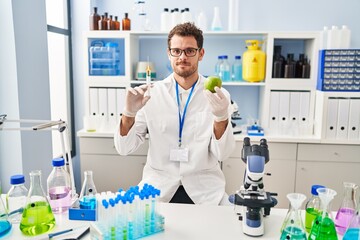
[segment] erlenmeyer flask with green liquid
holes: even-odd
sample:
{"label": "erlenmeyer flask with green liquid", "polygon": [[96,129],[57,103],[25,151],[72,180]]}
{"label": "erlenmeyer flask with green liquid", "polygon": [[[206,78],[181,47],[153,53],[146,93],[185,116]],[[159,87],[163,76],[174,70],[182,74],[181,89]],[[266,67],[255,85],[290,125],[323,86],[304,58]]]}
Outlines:
{"label": "erlenmeyer flask with green liquid", "polygon": [[315,219],[312,226],[308,240],[336,240],[338,239],[334,221],[332,216],[331,211],[330,203],[337,193],[333,190],[329,188],[318,188],[317,191],[321,201],[321,211],[319,215]]}
{"label": "erlenmeyer flask with green liquid", "polygon": [[306,240],[307,238],[302,219],[300,209],[303,202],[305,201],[306,197],[304,194],[296,193],[291,193],[286,195],[290,202],[290,207],[288,212],[285,218],[281,231],[281,235],[280,240]]}
{"label": "erlenmeyer flask with green liquid", "polygon": [[46,232],[54,228],[55,224],[55,219],[51,209],[50,205],[42,187],[41,182],[41,170],[36,170],[31,172],[30,173],[30,187],[22,217],[20,224],[20,229],[22,233],[29,236],[33,236],[41,234]]}

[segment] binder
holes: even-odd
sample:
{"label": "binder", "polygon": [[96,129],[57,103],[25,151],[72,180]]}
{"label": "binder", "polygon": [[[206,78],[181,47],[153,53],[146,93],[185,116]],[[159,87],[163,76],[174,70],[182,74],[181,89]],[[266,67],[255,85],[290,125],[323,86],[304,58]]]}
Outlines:
{"label": "binder", "polygon": [[326,119],[326,138],[331,139],[335,139],[336,137],[337,120],[338,110],[338,99],[334,98],[328,98],[327,114]]}
{"label": "binder", "polygon": [[359,129],[360,125],[360,98],[354,98],[350,99],[349,115],[348,134],[348,139],[358,139],[360,138],[359,133],[360,133]]}
{"label": "binder", "polygon": [[125,102],[126,90],[125,88],[119,88],[117,89],[116,90],[116,94],[117,100],[116,98],[117,106],[117,116],[120,116],[122,113],[125,106]]}
{"label": "binder", "polygon": [[99,101],[98,92],[98,88],[89,88],[89,110],[90,116],[98,116],[99,114]]}
{"label": "binder", "polygon": [[293,124],[291,125],[295,127],[297,126],[299,122],[300,110],[300,92],[297,92],[295,91],[290,93],[290,97],[289,114],[289,121]]}
{"label": "binder", "polygon": [[270,94],[270,100],[269,119],[269,130],[274,134],[278,133],[279,125],[279,108],[280,92],[278,91],[271,91]]}
{"label": "binder", "polygon": [[116,117],[117,113],[117,109],[116,94],[116,89],[114,88],[109,88],[107,89],[108,93],[107,95],[108,99],[108,117]]}
{"label": "binder", "polygon": [[289,134],[290,127],[289,124],[289,118],[290,98],[290,92],[286,91],[281,91],[279,94],[279,131],[281,135],[285,135]]}
{"label": "binder", "polygon": [[108,113],[108,104],[107,89],[105,88],[99,88],[99,113],[101,117],[106,117],[107,119]]}
{"label": "binder", "polygon": [[299,119],[299,123],[302,124],[308,124],[309,122],[310,103],[310,92],[306,91],[307,92],[300,92],[300,104]]}
{"label": "binder", "polygon": [[338,104],[337,127],[336,136],[337,139],[347,139],[348,137],[348,133],[349,115],[350,99],[342,98],[337,101],[339,101]]}

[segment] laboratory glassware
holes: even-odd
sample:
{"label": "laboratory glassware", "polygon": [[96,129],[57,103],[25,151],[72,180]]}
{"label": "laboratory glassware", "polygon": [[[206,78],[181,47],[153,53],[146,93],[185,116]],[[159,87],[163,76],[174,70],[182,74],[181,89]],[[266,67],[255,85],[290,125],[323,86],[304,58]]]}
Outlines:
{"label": "laboratory glassware", "polygon": [[[343,240],[360,240],[360,204],[358,204],[356,212],[355,213],[350,221],[350,223],[344,235]],[[359,197],[359,201],[358,203],[360,202],[360,198]]]}
{"label": "laboratory glassware", "polygon": [[94,6],[93,11],[89,17],[89,26],[90,30],[99,30],[99,26],[98,23],[100,19],[100,15],[97,12],[97,7],[95,7]]}
{"label": "laboratory glassware", "polygon": [[7,234],[8,233],[9,233],[12,227],[12,225],[8,218],[8,214],[7,209],[6,209],[1,197],[0,198],[0,238],[1,238]]}
{"label": "laboratory glassware", "polygon": [[71,189],[70,176],[65,169],[65,162],[63,158],[56,158],[52,160],[53,169],[48,177],[47,182],[47,191],[49,198],[49,200],[53,213],[59,213],[67,211],[70,208],[72,196],[71,195]]}
{"label": "laboratory glassware", "polygon": [[356,205],[355,194],[356,196],[356,190],[358,189],[358,185],[354,183],[348,182],[344,182],[343,185],[344,189],[344,193],[342,202],[340,207],[337,212],[335,219],[335,223],[336,229],[338,234],[343,235],[345,232],[350,222],[350,221],[355,213]]}
{"label": "laboratory glassware", "polygon": [[303,194],[297,193],[291,193],[286,195],[290,202],[290,207],[284,221],[283,226],[282,224],[281,235],[280,240],[305,240],[307,239],[306,234],[304,227],[300,210],[301,206],[307,197]]}
{"label": "laboratory glassware", "polygon": [[128,13],[125,13],[125,16],[122,20],[122,30],[131,30],[131,21],[128,17]]}
{"label": "laboratory glassware", "polygon": [[88,171],[84,171],[84,180],[81,191],[79,199],[80,207],[82,209],[96,209],[96,200],[95,195],[97,192],[93,179],[93,172],[90,170],[86,170]]}
{"label": "laboratory glassware", "polygon": [[54,228],[55,224],[55,219],[49,203],[41,184],[41,170],[35,170],[30,172],[30,187],[26,202],[26,205],[22,217],[20,224],[20,229],[22,233],[29,236],[33,236],[41,234],[46,232]]}
{"label": "laboratory glassware", "polygon": [[311,189],[311,193],[312,195],[310,199],[307,202],[305,206],[305,211],[306,209],[305,216],[305,229],[309,234],[312,226],[313,221],[320,212],[321,202],[317,192],[317,189],[321,188],[325,188],[324,186],[320,185],[312,185]]}
{"label": "laboratory glassware", "polygon": [[237,81],[241,81],[242,79],[242,67],[241,56],[237,55],[236,57],[235,55],[235,60],[232,66],[232,80]]}
{"label": "laboratory glassware", "polygon": [[212,22],[211,29],[213,31],[219,31],[223,30],[222,24],[220,16],[220,12],[219,7],[215,6],[217,7],[214,7],[214,14]]}
{"label": "laboratory glassware", "polygon": [[25,187],[24,182],[25,184],[25,179],[24,175],[20,174],[19,175],[15,175],[11,176],[10,181],[10,183],[12,186],[8,192],[6,196],[6,204],[9,216],[9,220],[13,223],[18,223],[20,222],[24,207],[25,207],[26,200],[28,193],[28,189]]}
{"label": "laboratory glassware", "polygon": [[338,240],[334,222],[332,217],[330,203],[337,193],[333,190],[329,188],[320,188],[318,189],[317,190],[318,194],[321,201],[321,210],[320,214],[318,214],[314,221],[310,232],[309,239],[324,240]]}

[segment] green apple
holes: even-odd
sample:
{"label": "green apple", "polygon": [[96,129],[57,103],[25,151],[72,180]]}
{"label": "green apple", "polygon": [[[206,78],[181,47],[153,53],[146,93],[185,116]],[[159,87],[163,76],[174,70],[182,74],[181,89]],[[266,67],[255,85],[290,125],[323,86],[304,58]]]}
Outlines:
{"label": "green apple", "polygon": [[205,80],[204,87],[204,88],[214,93],[215,91],[214,89],[217,85],[217,87],[221,88],[222,84],[222,81],[220,77],[218,76],[210,76]]}

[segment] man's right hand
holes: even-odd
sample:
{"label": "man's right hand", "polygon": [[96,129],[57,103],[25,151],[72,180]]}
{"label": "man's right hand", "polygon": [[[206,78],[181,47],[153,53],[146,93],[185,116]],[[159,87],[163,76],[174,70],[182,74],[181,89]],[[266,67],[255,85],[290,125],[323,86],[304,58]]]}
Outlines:
{"label": "man's right hand", "polygon": [[142,85],[141,85],[134,88],[129,87],[127,90],[125,102],[125,107],[123,113],[123,115],[130,117],[135,117],[137,112],[145,105],[150,98],[150,96],[145,94],[147,90],[150,86],[146,84]]}

